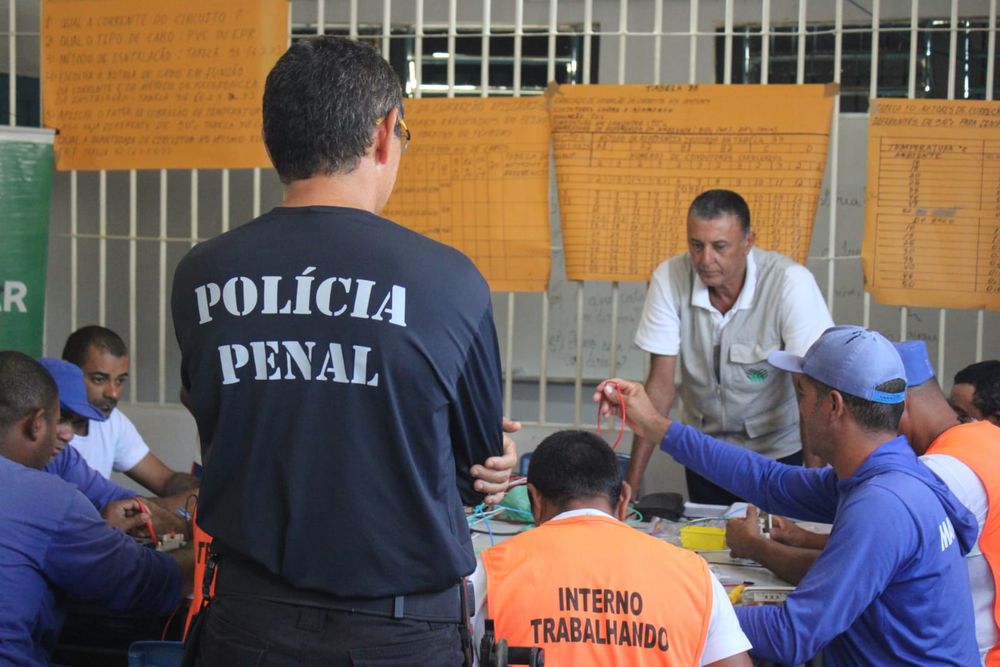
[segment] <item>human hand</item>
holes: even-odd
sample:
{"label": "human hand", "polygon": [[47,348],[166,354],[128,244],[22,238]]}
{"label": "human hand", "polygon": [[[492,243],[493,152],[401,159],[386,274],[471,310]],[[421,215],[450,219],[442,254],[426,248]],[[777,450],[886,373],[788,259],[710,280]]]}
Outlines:
{"label": "human hand", "polygon": [[758,544],[765,539],[761,533],[759,523],[759,514],[757,508],[752,505],[748,505],[745,518],[738,518],[727,520],[726,531],[726,542],[732,557],[755,559]]}
{"label": "human hand", "polygon": [[790,520],[777,516],[773,516],[770,534],[772,540],[793,547],[808,548],[812,548],[810,537],[815,534],[800,527]]}
{"label": "human hand", "polygon": [[473,465],[470,469],[470,473],[475,480],[474,487],[476,491],[485,494],[484,503],[490,505],[499,504],[503,499],[508,488],[509,479],[518,462],[516,442],[506,434],[519,432],[522,427],[521,423],[503,417],[503,455],[490,457],[482,464]]}
{"label": "human hand", "polygon": [[600,382],[593,395],[593,401],[599,403],[599,410],[602,416],[613,416],[622,417],[624,404],[624,413],[627,424],[642,437],[653,442],[661,441],[671,421],[659,413],[650,400],[642,383],[615,378]]}
{"label": "human hand", "polygon": [[171,507],[172,499],[154,498],[145,498],[145,503],[151,516],[151,521],[154,528],[158,535],[164,535],[170,533],[185,533],[187,526],[186,520],[182,517]]}
{"label": "human hand", "polygon": [[150,518],[150,514],[143,512],[141,503],[135,498],[111,501],[101,511],[102,518],[113,528],[117,528],[128,534],[135,536],[149,536],[145,528],[146,523]]}

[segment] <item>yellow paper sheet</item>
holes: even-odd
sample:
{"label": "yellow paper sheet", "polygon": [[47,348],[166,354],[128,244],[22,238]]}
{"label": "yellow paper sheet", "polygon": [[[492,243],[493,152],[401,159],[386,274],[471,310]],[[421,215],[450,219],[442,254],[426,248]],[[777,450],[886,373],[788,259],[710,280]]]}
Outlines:
{"label": "yellow paper sheet", "polygon": [[398,178],[384,216],[405,226],[458,249],[473,260],[494,291],[546,291],[550,272],[550,247],[548,181],[550,130],[545,98],[515,98],[416,99],[405,101],[405,118],[414,138],[402,159]]}
{"label": "yellow paper sheet", "polygon": [[167,2],[140,2],[136,0],[44,0],[42,20],[42,90],[45,126],[59,130],[55,142],[56,169],[248,168],[270,165],[261,140],[261,99],[266,75],[286,47],[288,39],[288,0],[171,0]]}
{"label": "yellow paper sheet", "polygon": [[563,86],[553,93],[553,137],[567,275],[574,280],[646,281],[657,264],[687,250],[686,211],[693,198],[707,189],[722,188],[738,191],[748,202],[758,245],[802,261],[806,258],[826,160],[834,87],[819,85],[597,85]]}
{"label": "yellow paper sheet", "polygon": [[876,99],[871,104],[868,146],[868,172],[864,242],[862,252],[866,286],[877,301],[886,304],[932,307],[1000,309],[1000,101],[965,101]]}

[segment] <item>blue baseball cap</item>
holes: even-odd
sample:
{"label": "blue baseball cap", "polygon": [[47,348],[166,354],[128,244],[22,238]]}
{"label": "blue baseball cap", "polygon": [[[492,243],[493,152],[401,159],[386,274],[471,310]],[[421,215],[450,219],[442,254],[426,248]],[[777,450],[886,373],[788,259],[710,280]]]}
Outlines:
{"label": "blue baseball cap", "polygon": [[802,357],[783,351],[772,352],[768,357],[768,363],[787,372],[800,373],[847,394],[877,403],[897,404],[905,400],[905,391],[892,393],[877,390],[877,386],[895,379],[906,379],[906,371],[902,360],[892,343],[879,333],[856,326],[836,326],[827,329]]}
{"label": "blue baseball cap", "polygon": [[927,346],[923,340],[908,340],[908,341],[893,343],[903,362],[906,374],[907,386],[911,388],[922,384],[935,376],[934,369],[930,361]]}
{"label": "blue baseball cap", "polygon": [[76,365],[61,359],[43,357],[36,360],[47,369],[56,382],[59,394],[60,404],[63,409],[85,418],[96,421],[106,421],[105,415],[88,401],[86,389],[82,370]]}

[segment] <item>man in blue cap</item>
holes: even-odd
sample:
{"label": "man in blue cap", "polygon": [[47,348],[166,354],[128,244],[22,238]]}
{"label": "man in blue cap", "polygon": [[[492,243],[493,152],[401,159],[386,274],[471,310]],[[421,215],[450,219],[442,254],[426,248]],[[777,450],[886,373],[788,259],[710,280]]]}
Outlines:
{"label": "man in blue cap", "polygon": [[825,666],[872,664],[966,665],[978,663],[971,596],[963,555],[970,550],[977,536],[976,520],[939,479],[920,463],[904,437],[897,434],[905,396],[905,370],[900,356],[885,337],[859,327],[832,327],[801,357],[780,351],[769,355],[771,365],[792,373],[806,445],[831,465],[820,470],[783,465],[715,439],[659,415],[638,383],[615,379],[602,382],[594,396],[607,414],[620,414],[618,389],[626,402],[628,423],[683,464],[772,513],[833,524],[829,544],[783,606],[738,608],[737,615],[758,657],[790,664],[801,663],[823,650]]}
{"label": "man in blue cap", "polygon": [[101,605],[114,610],[139,614],[165,615],[176,606],[184,589],[190,589],[191,550],[180,550],[169,556],[143,547],[103,521],[89,500],[74,486],[41,471],[53,457],[57,440],[68,441],[70,429],[60,422],[60,405],[54,380],[40,364],[20,352],[0,351],[0,592],[0,665],[47,665],[65,618],[64,602],[68,597]]}
{"label": "man in blue cap", "polygon": [[[48,371],[55,381],[58,389],[60,406],[60,424],[70,425],[69,437],[65,441],[58,440],[52,457],[42,469],[76,486],[92,503],[110,525],[126,532],[142,527],[148,519],[153,521],[154,529],[161,533],[177,524],[166,510],[158,508],[153,515],[146,514],[136,498],[136,493],[102,476],[90,467],[74,447],[67,447],[66,443],[72,438],[71,423],[78,418],[99,421],[106,419],[103,413],[88,401],[82,370],[74,364],[56,358],[39,358],[37,362]],[[148,507],[157,507],[151,501]],[[165,522],[163,517],[168,517],[170,521]]]}
{"label": "man in blue cap", "polygon": [[[908,385],[904,412],[899,429],[921,460],[946,484],[956,497],[977,518],[980,540],[966,556],[975,615],[977,643],[984,663],[993,666],[1000,663],[1000,631],[997,624],[996,580],[1000,577],[1000,513],[988,514],[992,498],[996,507],[1000,505],[1000,430],[989,422],[966,423],[957,418],[937,381],[924,341],[912,340],[894,344],[903,361]],[[827,536],[808,532],[793,527],[783,535],[773,530],[768,540],[756,524],[756,511],[750,508],[747,519],[732,520],[727,525],[727,541],[733,556],[753,558],[791,583],[799,583],[826,544]]]}

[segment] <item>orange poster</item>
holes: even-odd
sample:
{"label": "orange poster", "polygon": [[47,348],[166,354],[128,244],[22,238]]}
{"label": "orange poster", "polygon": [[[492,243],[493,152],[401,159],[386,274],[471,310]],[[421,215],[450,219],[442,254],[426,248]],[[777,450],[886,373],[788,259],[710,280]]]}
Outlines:
{"label": "orange poster", "polygon": [[553,91],[553,141],[567,274],[570,280],[646,281],[659,262],[687,250],[686,211],[692,200],[707,189],[722,188],[737,191],[748,201],[758,245],[804,262],[807,255],[827,156],[834,87],[821,85],[562,85]]}
{"label": "orange poster", "polygon": [[929,307],[1000,309],[1000,101],[875,99],[870,107],[865,223],[862,257],[866,286],[876,300],[883,304]]}
{"label": "orange poster", "polygon": [[266,74],[288,45],[289,0],[171,0],[167,2],[140,2],[136,0],[44,0],[42,20],[42,94],[45,126],[56,129],[56,168],[60,170],[204,168],[246,168],[270,165],[261,139],[261,101]]}
{"label": "orange poster", "polygon": [[549,218],[549,118],[544,97],[524,98],[405,99],[405,119],[414,137],[402,160],[396,184],[384,215],[407,227],[452,246],[473,260],[494,291],[546,291],[550,273],[551,253]]}

